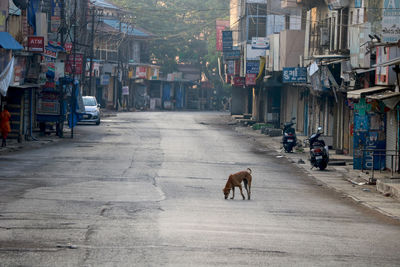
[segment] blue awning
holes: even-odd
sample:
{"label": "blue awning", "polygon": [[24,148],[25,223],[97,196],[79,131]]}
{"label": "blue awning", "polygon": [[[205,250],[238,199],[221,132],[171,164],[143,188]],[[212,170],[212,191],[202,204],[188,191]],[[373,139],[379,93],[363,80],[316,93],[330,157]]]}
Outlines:
{"label": "blue awning", "polygon": [[0,47],[10,50],[23,50],[23,46],[18,43],[8,32],[0,32]]}

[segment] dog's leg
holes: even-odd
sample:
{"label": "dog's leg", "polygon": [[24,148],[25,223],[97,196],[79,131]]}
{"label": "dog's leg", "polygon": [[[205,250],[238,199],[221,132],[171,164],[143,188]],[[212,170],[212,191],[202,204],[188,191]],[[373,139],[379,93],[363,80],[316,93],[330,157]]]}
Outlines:
{"label": "dog's leg", "polygon": [[245,187],[247,194],[248,198],[248,200],[250,196],[248,188],[248,180],[246,179],[243,180],[244,186]]}
{"label": "dog's leg", "polygon": [[245,200],[245,197],[242,190],[242,186],[240,184],[239,186],[240,192],[242,196],[243,200]]}
{"label": "dog's leg", "polygon": [[234,199],[235,192],[235,188],[233,185],[232,190],[232,195],[231,199]]}
{"label": "dog's leg", "polygon": [[250,200],[251,192],[251,180],[249,180],[248,187],[249,191],[248,189],[248,200]]}

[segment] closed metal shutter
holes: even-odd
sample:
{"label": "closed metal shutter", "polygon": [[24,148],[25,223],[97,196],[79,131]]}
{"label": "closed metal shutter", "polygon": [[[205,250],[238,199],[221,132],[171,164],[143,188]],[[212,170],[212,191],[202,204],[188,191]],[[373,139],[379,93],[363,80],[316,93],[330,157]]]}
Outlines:
{"label": "closed metal shutter", "polygon": [[[396,113],[397,112],[393,110],[387,113],[386,139],[386,147],[389,152],[388,155],[393,155],[395,151],[389,151],[391,150],[396,150],[396,146],[397,130],[398,123]],[[392,168],[392,157],[387,155],[386,160],[386,164],[387,168]]]}

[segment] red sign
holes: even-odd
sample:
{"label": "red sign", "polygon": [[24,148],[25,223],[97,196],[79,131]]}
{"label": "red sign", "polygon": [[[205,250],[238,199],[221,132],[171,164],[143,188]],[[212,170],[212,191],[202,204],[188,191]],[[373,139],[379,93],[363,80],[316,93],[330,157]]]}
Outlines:
{"label": "red sign", "polygon": [[52,58],[57,58],[57,52],[47,48],[46,46],[44,52],[44,56],[46,56]]}
{"label": "red sign", "polygon": [[231,81],[233,86],[244,86],[245,84],[245,79],[244,77],[234,76]]}
{"label": "red sign", "polygon": [[136,78],[142,79],[146,79],[147,77],[147,70],[145,66],[140,66],[136,67]]}
{"label": "red sign", "polygon": [[32,52],[36,52],[43,53],[44,51],[44,37],[42,36],[28,36],[28,51]]}
{"label": "red sign", "polygon": [[[82,69],[83,63],[83,54],[76,54],[75,56],[70,54],[70,55],[67,56],[67,58],[65,66],[65,73],[72,74],[73,74],[73,70],[73,66],[75,66],[75,72],[74,74],[82,74],[83,67]],[[74,64],[75,61],[75,65]]]}
{"label": "red sign", "polygon": [[72,43],[65,43],[64,47],[67,53],[71,53],[73,45]]}
{"label": "red sign", "polygon": [[257,74],[253,74],[249,73],[251,74],[246,74],[246,82],[245,80],[246,85],[256,85],[256,82]]}
{"label": "red sign", "polygon": [[229,21],[221,20],[217,20],[216,23],[216,50],[219,51],[223,51],[222,40],[222,31],[223,31],[228,28],[229,28]]}

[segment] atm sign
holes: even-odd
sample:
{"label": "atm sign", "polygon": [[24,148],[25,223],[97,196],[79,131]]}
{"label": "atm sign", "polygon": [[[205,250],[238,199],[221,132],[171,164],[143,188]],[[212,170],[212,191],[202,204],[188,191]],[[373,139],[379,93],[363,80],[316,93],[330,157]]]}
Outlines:
{"label": "atm sign", "polygon": [[32,52],[36,52],[43,53],[44,51],[44,37],[42,36],[28,36],[28,51]]}

